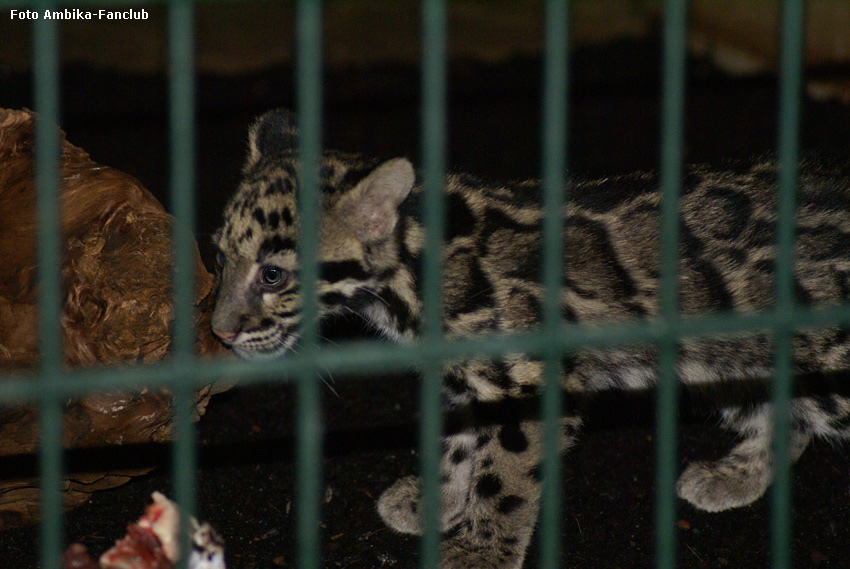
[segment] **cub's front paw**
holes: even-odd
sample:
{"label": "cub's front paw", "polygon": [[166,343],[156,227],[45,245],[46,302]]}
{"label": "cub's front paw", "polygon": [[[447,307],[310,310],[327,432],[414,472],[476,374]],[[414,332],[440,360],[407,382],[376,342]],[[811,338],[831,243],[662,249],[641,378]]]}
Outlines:
{"label": "cub's front paw", "polygon": [[[420,480],[414,476],[408,476],[400,479],[382,494],[377,503],[377,510],[383,521],[391,528],[400,533],[421,535],[423,530],[420,514]],[[462,483],[463,479],[457,476],[446,475],[446,480],[441,486],[441,503],[439,525],[439,531],[444,532],[459,524],[464,515],[466,503],[465,494],[466,485]],[[453,481],[461,480],[461,484],[452,484]]]}

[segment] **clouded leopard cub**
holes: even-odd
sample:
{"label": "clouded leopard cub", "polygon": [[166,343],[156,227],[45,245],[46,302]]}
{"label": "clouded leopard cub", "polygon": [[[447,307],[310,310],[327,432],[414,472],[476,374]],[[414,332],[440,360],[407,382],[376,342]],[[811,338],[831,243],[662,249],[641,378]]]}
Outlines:
{"label": "clouded leopard cub", "polygon": [[[446,532],[442,551],[444,567],[521,567],[538,512],[540,428],[520,410],[541,382],[541,364],[531,356],[516,355],[446,364],[443,396],[456,421],[444,442],[441,529]],[[326,152],[321,160],[320,281],[303,285],[317,290],[321,316],[357,312],[390,340],[403,341],[417,337],[422,315],[419,286],[423,228],[418,219],[420,191],[411,162],[402,158],[380,163],[354,155]],[[228,206],[215,240],[221,254],[220,287],[212,322],[215,333],[241,356],[251,358],[282,357],[299,342],[301,284],[298,280],[297,132],[288,112],[274,111],[263,116],[251,127],[244,179]],[[541,211],[535,182],[490,187],[461,174],[446,179],[448,221],[445,248],[445,332],[450,336],[534,328],[539,322],[542,290],[539,284]],[[684,314],[765,309],[772,304],[775,209],[775,168],[766,162],[726,171],[688,169],[681,200],[680,297]],[[658,310],[658,183],[650,174],[571,183],[566,215],[565,261],[562,314],[566,322],[593,323],[652,317]],[[830,305],[850,298],[850,175],[807,162],[802,168],[795,280],[797,301],[807,305]],[[761,497],[771,481],[771,407],[765,401],[730,407],[727,400],[720,410],[725,425],[740,434],[740,443],[721,461],[688,465],[678,481],[678,494],[698,508],[715,511],[746,505]],[[676,370],[682,382],[689,385],[739,381],[764,382],[771,377],[772,342],[768,334],[682,341]],[[645,389],[656,381],[656,352],[650,345],[574,352],[563,357],[563,386],[568,394],[611,389]],[[796,460],[813,437],[850,438],[850,400],[830,392],[794,399],[790,455]],[[796,370],[807,373],[840,372],[850,368],[850,338],[846,329],[802,329],[794,339]],[[416,479],[403,477],[380,498],[377,509],[386,523],[399,532],[419,533]],[[582,419],[570,415],[564,418],[563,448],[569,448]]]}

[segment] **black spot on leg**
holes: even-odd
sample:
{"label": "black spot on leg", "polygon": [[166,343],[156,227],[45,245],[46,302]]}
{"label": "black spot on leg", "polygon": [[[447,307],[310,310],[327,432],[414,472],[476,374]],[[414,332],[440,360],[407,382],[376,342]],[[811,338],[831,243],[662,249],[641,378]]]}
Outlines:
{"label": "black spot on leg", "polygon": [[253,218],[262,226],[266,225],[266,217],[264,211],[260,208],[255,208],[252,213]]}
{"label": "black spot on leg", "polygon": [[508,495],[499,499],[496,508],[499,513],[507,515],[511,513],[523,504],[525,500],[519,496],[515,495]]}
{"label": "black spot on leg", "polygon": [[490,498],[496,495],[501,490],[502,486],[501,480],[495,474],[484,474],[477,480],[475,490],[478,495],[483,498]]}
{"label": "black spot on leg", "polygon": [[502,447],[506,450],[513,453],[521,453],[527,450],[529,444],[527,438],[522,432],[518,424],[515,423],[502,426],[499,432],[499,441]]}
{"label": "black spot on leg", "polygon": [[273,230],[277,230],[279,226],[280,222],[280,215],[277,211],[273,211],[269,213],[267,220],[269,227]]}
{"label": "black spot on leg", "polygon": [[541,465],[538,463],[531,468],[528,472],[527,476],[539,482],[542,478],[541,469]]}
{"label": "black spot on leg", "polygon": [[293,216],[291,211],[289,207],[284,207],[281,213],[281,220],[285,225],[290,226],[293,224]]}

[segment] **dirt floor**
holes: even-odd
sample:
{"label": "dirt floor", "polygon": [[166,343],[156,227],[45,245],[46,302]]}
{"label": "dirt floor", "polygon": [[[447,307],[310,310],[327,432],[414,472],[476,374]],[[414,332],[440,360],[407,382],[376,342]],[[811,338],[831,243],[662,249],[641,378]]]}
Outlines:
{"label": "dirt floor", "polygon": [[[292,389],[285,387],[238,387],[213,399],[199,426],[198,514],[211,522],[226,539],[227,562],[232,569],[294,567],[294,409]],[[326,567],[414,568],[418,541],[386,530],[375,512],[374,499],[398,477],[416,471],[417,378],[336,378],[325,394],[323,553]],[[565,458],[564,567],[586,569],[653,567],[653,436],[651,400],[616,395],[597,402],[582,443]],[[575,54],[569,164],[579,174],[600,175],[654,168],[658,161],[658,45],[649,42],[616,44]],[[539,63],[532,59],[517,59],[490,66],[455,61],[451,74],[449,165],[488,179],[537,177],[539,170]],[[167,204],[168,162],[166,88],[161,78],[96,73],[84,68],[64,68],[62,125],[71,142],[87,150],[95,160],[135,175]],[[209,235],[219,222],[222,205],[238,178],[250,118],[273,106],[292,106],[292,69],[280,68],[237,78],[201,77],[198,83],[198,237],[205,255],[210,256]],[[325,145],[385,157],[418,155],[418,71],[411,67],[333,69],[326,75]],[[715,161],[771,151],[776,141],[776,80],[770,76],[735,78],[720,74],[703,61],[690,61],[686,160]],[[794,469],[793,568],[850,568],[850,453],[816,443]],[[750,507],[722,514],[705,514],[680,503],[677,528],[679,568],[765,568],[769,561],[769,503],[763,499]],[[168,446],[69,455],[69,463],[91,460],[113,465],[128,460],[158,466],[151,474],[99,495],[66,517],[67,538],[100,553],[123,533],[126,523],[139,515],[153,490],[170,491]],[[844,157],[850,149],[850,109],[835,103],[805,102],[803,147]],[[721,455],[731,442],[707,413],[685,406],[680,451],[682,461]],[[0,569],[36,568],[37,532],[30,528],[0,533]],[[32,106],[29,77],[6,74],[0,107]],[[533,549],[525,567],[537,566]]]}

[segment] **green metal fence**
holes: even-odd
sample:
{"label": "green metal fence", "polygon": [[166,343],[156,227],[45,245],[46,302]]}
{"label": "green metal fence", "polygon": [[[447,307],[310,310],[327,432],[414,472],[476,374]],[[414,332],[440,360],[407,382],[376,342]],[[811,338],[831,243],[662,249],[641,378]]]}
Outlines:
{"label": "green metal fence", "polygon": [[[805,325],[850,324],[850,311],[798,309],[793,302],[792,263],[804,0],[785,0],[782,23],[779,227],[775,310],[766,313],[681,319],[677,310],[678,201],[682,159],[687,5],[683,0],[666,0],[663,9],[663,104],[661,161],[662,213],[661,315],[655,320],[604,326],[567,326],[559,321],[558,292],[561,277],[563,223],[558,212],[564,197],[567,148],[569,3],[564,0],[546,0],[543,152],[542,171],[545,198],[544,245],[545,320],[539,332],[447,342],[440,335],[440,246],[445,206],[442,194],[446,132],[446,1],[422,0],[421,9],[423,37],[422,86],[423,177],[426,190],[425,219],[428,230],[424,261],[425,329],[420,341],[412,345],[360,344],[323,348],[316,347],[316,298],[304,298],[305,350],[282,360],[266,363],[195,361],[192,351],[192,259],[194,154],[193,3],[187,0],[168,1],[172,211],[175,216],[175,323],[173,357],[159,365],[110,370],[66,371],[61,366],[58,204],[57,195],[58,139],[51,125],[59,122],[58,42],[56,21],[40,19],[33,22],[35,107],[40,117],[37,126],[38,247],[41,366],[34,374],[14,374],[0,380],[0,404],[36,403],[41,412],[42,442],[39,453],[44,519],[41,529],[41,567],[58,567],[62,543],[62,403],[66,398],[101,389],[169,388],[175,392],[176,440],[172,449],[177,500],[186,511],[194,511],[195,433],[190,418],[191,392],[214,376],[240,377],[244,382],[276,382],[287,376],[297,382],[297,494],[299,567],[315,569],[320,566],[318,523],[320,498],[321,436],[317,367],[333,372],[368,373],[398,369],[420,361],[423,370],[421,448],[427,530],[422,541],[421,566],[437,567],[437,510],[440,421],[440,358],[528,351],[544,355],[547,382],[542,410],[546,425],[540,566],[551,569],[570,561],[562,559],[559,542],[561,511],[557,425],[561,395],[558,385],[558,355],[567,349],[651,340],[661,347],[657,434],[657,568],[675,567],[675,496],[677,413],[677,386],[674,376],[675,346],[682,337],[771,328],[776,338],[776,379],[773,398],[777,407],[776,476],[773,495],[772,568],[790,568],[790,516],[787,414],[791,392],[791,338],[794,330]],[[301,132],[304,244],[316,243],[316,168],[321,146],[321,2],[297,1],[297,107]],[[44,10],[56,8],[56,0],[1,0],[0,5]],[[304,282],[317,276],[316,251],[303,245]]]}

